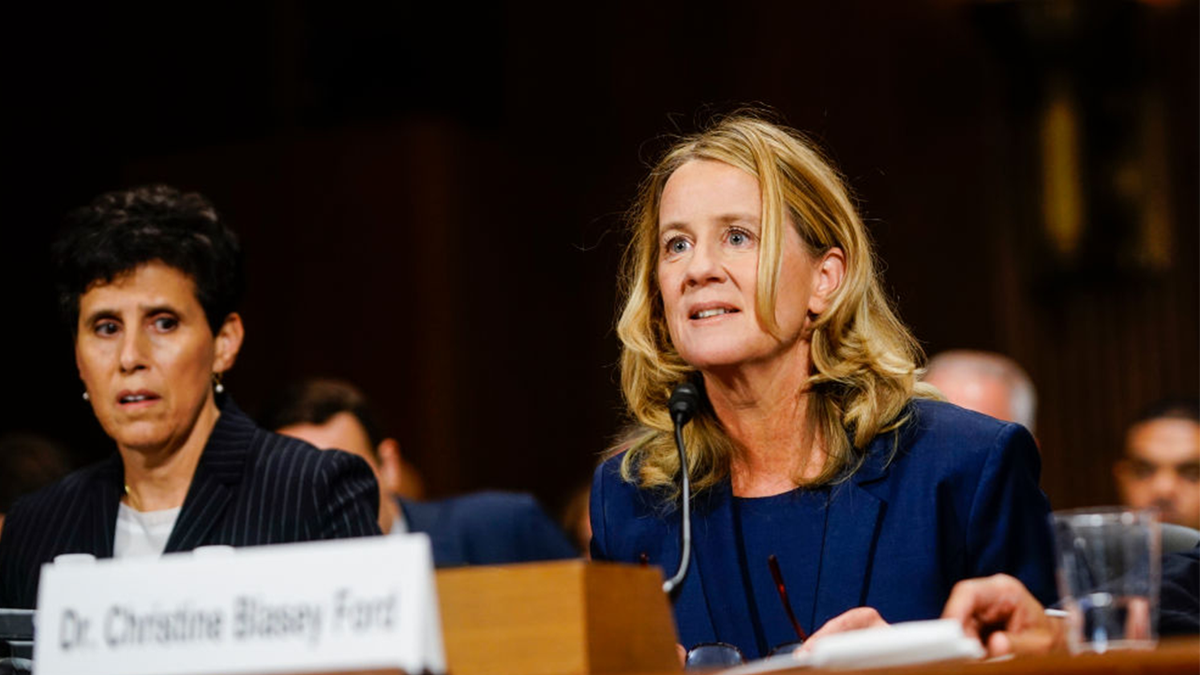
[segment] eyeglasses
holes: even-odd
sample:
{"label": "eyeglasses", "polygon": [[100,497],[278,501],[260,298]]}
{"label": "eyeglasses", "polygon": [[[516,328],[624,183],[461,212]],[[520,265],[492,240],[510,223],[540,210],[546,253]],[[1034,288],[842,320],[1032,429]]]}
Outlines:
{"label": "eyeglasses", "polygon": [[[740,649],[734,645],[722,642],[701,643],[687,651],[684,666],[686,670],[705,670],[719,668],[726,668],[744,664],[746,660]],[[797,640],[793,642],[784,643],[772,648],[768,655],[772,657],[788,653],[800,647],[804,641]]]}
{"label": "eyeglasses", "polygon": [[[685,669],[694,670],[730,667],[745,663],[745,657],[737,646],[724,642],[701,643],[688,650],[685,659]],[[796,618],[790,603],[777,558],[773,553],[766,560],[785,612],[797,635],[797,640],[778,645],[771,649],[768,656],[775,656],[790,652],[801,646],[808,637]]]}

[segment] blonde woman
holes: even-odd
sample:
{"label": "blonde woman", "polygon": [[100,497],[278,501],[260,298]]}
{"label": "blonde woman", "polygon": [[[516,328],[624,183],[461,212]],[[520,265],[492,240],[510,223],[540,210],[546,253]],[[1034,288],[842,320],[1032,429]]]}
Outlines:
{"label": "blonde woman", "polygon": [[[673,597],[678,632],[685,648],[716,641],[733,645],[753,659],[855,607],[872,607],[887,621],[937,618],[956,581],[1005,571],[1021,580],[1042,603],[1054,602],[1048,502],[1038,488],[1039,458],[1032,437],[1022,428],[939,402],[935,391],[917,382],[920,348],[883,296],[869,237],[839,176],[814,146],[796,132],[753,115],[733,115],[673,144],[646,179],[631,220],[632,237],[623,268],[624,307],[617,329],[623,344],[622,387],[634,427],[617,454],[597,469],[592,492],[592,553],[595,560],[648,561],[672,573],[680,559],[679,464],[666,403],[675,385],[690,379],[702,391],[702,408],[686,429],[688,475],[696,492],[692,505],[694,554],[690,571]],[[791,609],[786,608],[767,563],[776,559]]]}

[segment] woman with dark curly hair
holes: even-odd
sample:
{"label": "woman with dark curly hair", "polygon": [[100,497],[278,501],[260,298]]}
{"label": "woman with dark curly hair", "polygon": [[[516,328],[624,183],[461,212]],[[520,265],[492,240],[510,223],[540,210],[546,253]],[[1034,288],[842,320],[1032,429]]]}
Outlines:
{"label": "woman with dark curly hair", "polygon": [[[693,505],[694,559],[673,600],[679,635],[685,647],[717,641],[734,645],[750,658],[763,655],[853,608],[870,607],[888,621],[936,618],[956,581],[1005,571],[1022,580],[1042,602],[1054,601],[1048,503],[1038,487],[1039,459],[1032,437],[1023,429],[937,401],[937,392],[918,382],[920,348],[884,297],[868,235],[841,178],[813,145],[796,132],[750,114],[723,118],[703,132],[678,140],[653,168],[634,210],[623,276],[624,308],[618,323],[623,391],[634,426],[594,478],[591,507],[593,557],[598,560],[646,561],[674,570],[681,556],[679,498],[682,470],[698,492]],[[696,384],[704,400],[686,431],[687,465],[681,468],[666,403],[674,387],[688,380]],[[791,605],[786,608],[771,569],[777,563]]]}
{"label": "woman with dark curly hair", "polygon": [[302,442],[259,429],[223,392],[222,375],[232,367],[243,342],[244,328],[236,307],[244,286],[239,241],[203,196],[158,186],[106,194],[69,216],[69,227],[53,248],[61,310],[74,335],[75,356],[86,399],[101,425],[116,444],[117,453],[17,502],[8,514],[0,541],[0,607],[34,607],[41,565],[64,553],[88,553],[102,558],[158,555],[213,544],[240,546],[377,534],[378,490],[368,465],[346,452],[322,452]]}

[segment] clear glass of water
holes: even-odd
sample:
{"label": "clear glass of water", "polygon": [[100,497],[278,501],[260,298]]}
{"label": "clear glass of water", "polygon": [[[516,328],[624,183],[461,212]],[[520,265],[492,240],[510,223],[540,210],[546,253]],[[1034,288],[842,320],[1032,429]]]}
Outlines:
{"label": "clear glass of water", "polygon": [[1068,623],[1068,645],[1073,653],[1088,652],[1102,653],[1114,649],[1153,648],[1157,640],[1158,597],[1160,586],[1160,531],[1157,511],[1106,507],[1055,512],[1052,517],[1055,534],[1057,561],[1057,581]]}

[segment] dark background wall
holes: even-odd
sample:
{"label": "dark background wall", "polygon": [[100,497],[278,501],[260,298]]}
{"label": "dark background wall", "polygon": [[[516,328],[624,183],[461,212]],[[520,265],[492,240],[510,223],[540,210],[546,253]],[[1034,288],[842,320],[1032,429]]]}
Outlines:
{"label": "dark background wall", "polygon": [[1107,473],[1124,424],[1137,408],[1165,394],[1195,393],[1200,379],[1197,252],[1197,2],[884,2],[857,0],[834,3],[621,2],[545,8],[502,2],[481,10],[455,4],[273,2],[219,10],[209,3],[10,6],[3,30],[5,220],[0,240],[8,362],[0,432],[27,428],[62,440],[85,462],[112,450],[82,401],[67,333],[56,322],[48,276],[47,249],[63,213],[107,189],[163,181],[210,195],[243,235],[252,283],[244,311],[249,340],[226,384],[243,407],[253,412],[271,389],[291,378],[316,374],[349,377],[374,397],[434,496],[487,487],[533,490],[555,509],[580,482],[621,422],[613,325],[622,215],[663,137],[740,103],[763,102],[827,147],[855,190],[886,265],[886,285],[929,353],[956,346],[1000,350],[1022,361],[1039,387],[1045,487],[1056,507],[1113,501]]}

